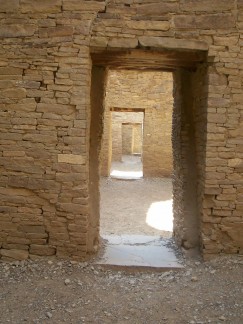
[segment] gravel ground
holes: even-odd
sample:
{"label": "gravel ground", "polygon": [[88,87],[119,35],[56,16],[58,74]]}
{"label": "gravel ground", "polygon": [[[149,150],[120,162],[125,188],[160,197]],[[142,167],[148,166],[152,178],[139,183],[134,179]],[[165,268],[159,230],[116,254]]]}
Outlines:
{"label": "gravel ground", "polygon": [[217,260],[203,263],[199,260],[185,261],[185,269],[178,271],[171,271],[159,273],[155,272],[144,273],[140,272],[134,273],[102,269],[91,262],[80,263],[54,260],[16,262],[11,264],[0,262],[0,323],[90,323],[122,323],[141,324],[174,323],[216,323],[243,324],[243,257],[223,257]]}

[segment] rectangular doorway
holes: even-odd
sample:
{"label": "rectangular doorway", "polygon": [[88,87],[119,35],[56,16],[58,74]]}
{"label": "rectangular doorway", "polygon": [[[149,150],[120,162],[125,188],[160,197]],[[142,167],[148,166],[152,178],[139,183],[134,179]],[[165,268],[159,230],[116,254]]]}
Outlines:
{"label": "rectangular doorway", "polygon": [[104,119],[103,132],[103,140],[101,146],[101,164],[106,163],[110,160],[110,172],[105,176],[101,176],[100,182],[101,204],[100,232],[102,236],[112,235],[157,236],[169,239],[172,235],[173,228],[172,193],[172,181],[171,177],[172,163],[172,145],[171,141],[173,100],[173,78],[172,73],[156,71],[119,70],[108,72],[105,101],[104,115],[108,117]]}
{"label": "rectangular doorway", "polygon": [[[164,177],[169,178],[173,174],[172,180],[173,204],[173,234],[178,244],[186,249],[193,249],[202,248],[202,232],[200,227],[202,208],[202,197],[205,181],[205,160],[206,156],[207,96],[208,74],[206,59],[206,52],[194,51],[183,51],[179,53],[174,51],[160,52],[152,52],[139,49],[127,52],[126,54],[110,52],[104,57],[103,53],[94,53],[92,57],[93,61],[91,91],[91,114],[89,164],[89,183],[90,207],[87,239],[88,237],[88,251],[93,252],[102,230],[102,221],[100,224],[100,183],[104,174],[100,172],[102,168],[102,146],[104,125],[110,113],[106,116],[105,111],[107,92],[108,71],[122,71],[121,66],[125,67],[126,71],[131,71],[131,65],[141,73],[152,71],[156,72],[166,71],[171,73],[173,88],[172,104],[174,112],[170,113],[167,108],[163,113],[171,116],[172,120],[171,124],[166,121],[162,124],[160,118],[162,100],[159,105],[151,103],[149,112],[145,112],[144,121],[143,156],[143,167],[144,179],[151,177]],[[156,148],[153,144],[159,134],[163,133],[165,137],[168,136],[168,126],[172,140],[172,145],[165,141]],[[119,104],[120,108],[131,106],[131,101],[125,94]],[[114,202],[113,198],[115,191],[115,187],[109,197],[109,202],[113,208]],[[157,97],[166,89],[161,86],[157,93]],[[115,80],[118,91],[120,91],[119,81]],[[165,176],[168,165],[172,168]],[[133,103],[143,95],[134,97]],[[115,103],[110,102],[110,107],[116,107]],[[105,156],[110,158],[111,152],[108,148],[109,152]],[[151,97],[147,97],[145,102],[150,102]],[[142,78],[136,83],[142,85]],[[138,54],[143,60],[137,60]],[[165,96],[165,102],[171,97]],[[170,146],[172,154],[167,150]],[[111,159],[107,159],[106,167]],[[143,201],[142,194],[139,201]],[[127,208],[124,203],[122,209]],[[156,209],[155,205],[149,207]],[[166,148],[161,153],[162,147]],[[108,138],[112,133],[108,132]],[[111,168],[105,168],[106,172]],[[131,89],[128,85],[127,91]],[[148,122],[152,119],[153,123]],[[141,106],[141,102],[137,106]]]}
{"label": "rectangular doorway", "polygon": [[111,178],[133,180],[143,178],[143,160],[142,156],[143,150],[143,131],[144,113],[141,109],[115,108],[111,108],[111,143],[107,144],[111,146],[111,165],[109,174]]}

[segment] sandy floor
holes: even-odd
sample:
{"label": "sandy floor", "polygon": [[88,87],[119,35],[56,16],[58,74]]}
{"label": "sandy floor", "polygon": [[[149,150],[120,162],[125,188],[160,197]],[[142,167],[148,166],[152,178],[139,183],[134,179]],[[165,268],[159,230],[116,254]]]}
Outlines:
{"label": "sandy floor", "polygon": [[111,172],[110,173],[112,178],[126,178],[135,179],[142,178],[143,174],[143,168],[141,158],[140,156],[133,155],[123,155],[122,157],[122,161],[120,162],[112,162],[111,168]]}
{"label": "sandy floor", "polygon": [[107,178],[103,178],[101,181],[100,191],[101,189],[101,234],[114,234],[118,235],[123,234],[134,234],[157,235],[161,235],[164,237],[171,237],[172,225],[172,186],[171,179],[166,178],[160,179],[154,178],[150,179],[132,180],[119,180]]}

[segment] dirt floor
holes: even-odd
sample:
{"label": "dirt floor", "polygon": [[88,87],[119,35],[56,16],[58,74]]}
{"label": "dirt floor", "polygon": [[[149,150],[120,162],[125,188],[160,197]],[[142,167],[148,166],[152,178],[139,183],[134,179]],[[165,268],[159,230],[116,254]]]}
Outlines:
{"label": "dirt floor", "polygon": [[100,192],[101,190],[101,234],[116,234],[114,235],[128,234],[160,235],[169,238],[172,234],[172,224],[173,220],[172,213],[172,183],[170,178],[158,178],[134,180],[120,180],[108,178],[103,178],[101,181]]}
{"label": "dirt floor", "polygon": [[52,260],[46,261],[34,261],[16,262],[11,264],[0,262],[0,323],[71,323],[75,324],[84,323],[112,323],[148,324],[171,323],[181,324],[186,323],[218,323],[243,324],[243,258],[237,257],[232,258],[228,257],[204,263],[198,260],[185,262],[185,269],[178,271],[140,273],[129,273],[111,270],[105,270],[90,263],[75,263]]}

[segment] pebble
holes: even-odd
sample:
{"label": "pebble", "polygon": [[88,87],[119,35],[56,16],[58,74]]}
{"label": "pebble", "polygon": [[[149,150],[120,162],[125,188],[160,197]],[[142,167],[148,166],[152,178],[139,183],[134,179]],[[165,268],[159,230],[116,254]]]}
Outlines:
{"label": "pebble", "polygon": [[53,315],[52,314],[51,312],[47,312],[46,314],[49,319],[51,319]]}
{"label": "pebble", "polygon": [[65,279],[64,283],[66,284],[64,285],[68,285],[72,282],[71,281],[70,279]]}
{"label": "pebble", "polygon": [[220,321],[225,321],[226,319],[226,317],[224,316],[222,316],[220,317],[219,318]]}

